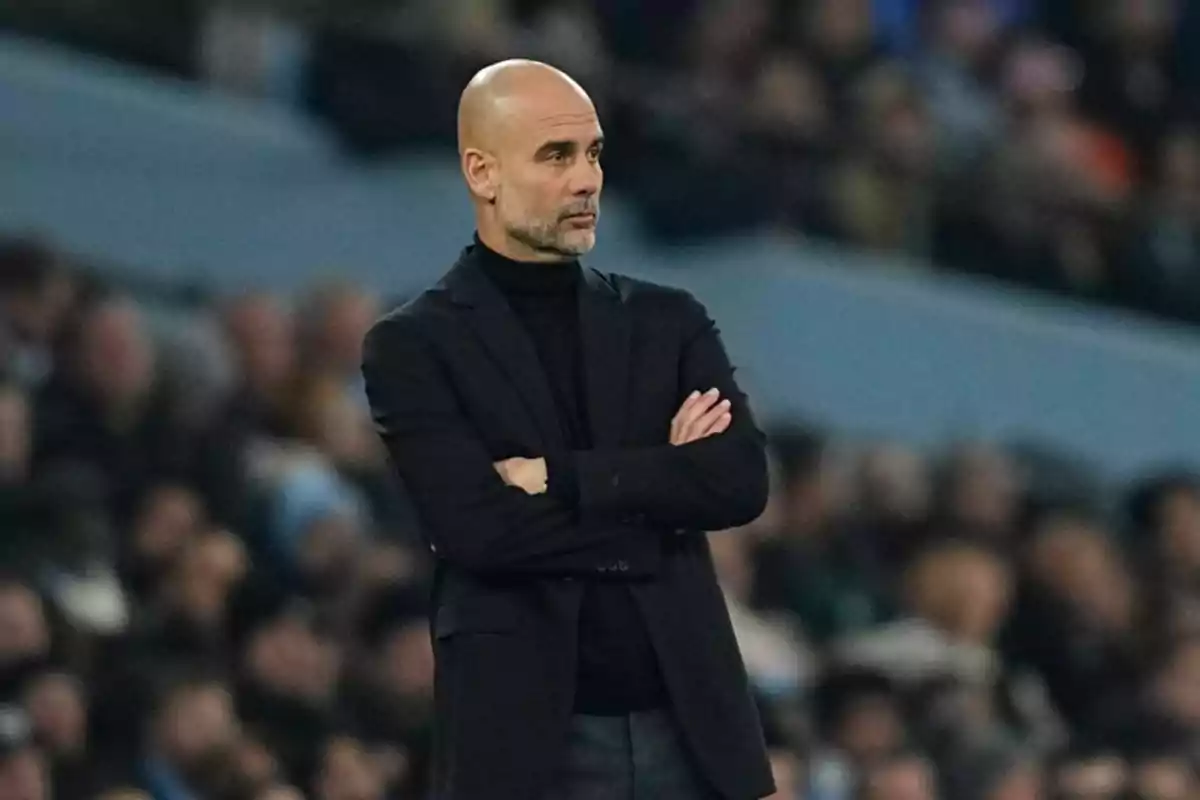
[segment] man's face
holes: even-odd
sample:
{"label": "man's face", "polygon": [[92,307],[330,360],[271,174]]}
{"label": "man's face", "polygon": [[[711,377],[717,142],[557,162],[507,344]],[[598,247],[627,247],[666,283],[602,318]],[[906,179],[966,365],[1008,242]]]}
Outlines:
{"label": "man's face", "polygon": [[225,747],[233,740],[237,730],[237,722],[230,694],[220,686],[214,684],[182,688],[171,698],[159,719],[159,745],[164,754],[176,767],[184,769],[202,762],[210,754]]}
{"label": "man's face", "polygon": [[268,624],[253,635],[244,654],[245,666],[249,676],[255,684],[271,693],[314,703],[320,703],[327,699],[336,688],[341,670],[342,656],[338,646],[331,640],[315,633],[304,619],[286,616]]}
{"label": "man's face", "polygon": [[603,144],[599,121],[593,108],[583,97],[564,91],[555,93],[554,97],[522,99],[509,115],[496,152],[495,210],[509,238],[544,256],[572,258],[583,254],[594,248],[603,178],[600,157]]}
{"label": "man's face", "polygon": [[119,302],[92,310],[84,323],[84,331],[80,337],[78,357],[86,385],[105,401],[120,404],[142,396],[149,390],[155,375],[154,351],[143,326],[140,314],[134,305]]}
{"label": "man's face", "polygon": [[241,367],[243,380],[256,387],[276,387],[289,377],[296,361],[294,319],[275,298],[267,295],[252,295],[240,299],[229,310],[225,320],[226,329]]}
{"label": "man's face", "polygon": [[62,673],[49,673],[40,677],[25,694],[25,704],[41,742],[55,753],[73,753],[82,751],[86,745],[87,733],[87,707],[79,683],[72,676]]}

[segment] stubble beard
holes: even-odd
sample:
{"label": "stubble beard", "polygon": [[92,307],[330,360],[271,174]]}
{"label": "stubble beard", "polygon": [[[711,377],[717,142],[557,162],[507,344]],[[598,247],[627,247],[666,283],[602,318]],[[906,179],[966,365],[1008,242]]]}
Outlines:
{"label": "stubble beard", "polygon": [[561,229],[558,222],[548,224],[544,223],[532,226],[509,225],[506,229],[507,234],[514,240],[539,253],[556,256],[566,259],[572,259],[584,254],[590,250],[594,241],[571,242]]}

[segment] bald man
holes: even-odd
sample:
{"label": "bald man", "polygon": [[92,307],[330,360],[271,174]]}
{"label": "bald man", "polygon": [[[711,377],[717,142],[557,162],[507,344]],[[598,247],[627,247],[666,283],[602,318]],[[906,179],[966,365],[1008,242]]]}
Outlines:
{"label": "bald man", "polygon": [[435,562],[432,626],[436,667],[434,797],[442,800],[751,800],[774,792],[761,729],[703,532],[738,527],[763,512],[768,486],[764,445],[714,324],[699,301],[682,291],[581,267],[579,259],[594,246],[600,207],[603,135],[596,111],[584,90],[567,75],[542,63],[509,60],[479,71],[462,93],[458,127],[461,168],[475,209],[476,235],[440,283],[377,322],[365,338],[363,371],[373,416],[417,512]]}

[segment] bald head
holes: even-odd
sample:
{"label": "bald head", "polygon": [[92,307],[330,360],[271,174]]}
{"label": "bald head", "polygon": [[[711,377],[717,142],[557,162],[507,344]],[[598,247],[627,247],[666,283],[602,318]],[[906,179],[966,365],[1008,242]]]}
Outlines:
{"label": "bald head", "polygon": [[511,59],[492,64],[478,71],[466,86],[461,96],[458,111],[458,135],[460,152],[469,147],[488,148],[495,145],[497,130],[505,121],[537,109],[529,107],[562,105],[566,110],[578,105],[580,112],[585,108],[595,117],[595,109],[583,88],[567,74],[545,63],[523,59]]}
{"label": "bald head", "polygon": [[519,260],[560,260],[577,256],[593,247],[602,175],[599,164],[602,135],[595,107],[581,86],[562,71],[543,63],[529,60],[507,60],[485,67],[474,76],[463,91],[458,110],[458,142],[462,169],[474,202],[480,236],[492,248]]}

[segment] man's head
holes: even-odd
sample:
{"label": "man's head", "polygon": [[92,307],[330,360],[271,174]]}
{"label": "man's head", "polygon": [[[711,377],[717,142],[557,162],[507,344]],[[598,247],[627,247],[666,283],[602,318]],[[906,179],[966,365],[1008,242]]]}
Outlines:
{"label": "man's head", "polygon": [[367,331],[379,315],[378,298],[366,288],[349,282],[333,281],[312,286],[300,304],[296,321],[305,373],[327,373],[340,380],[355,382],[362,360],[361,344]]}
{"label": "man's head", "polygon": [[247,555],[241,541],[228,532],[217,530],[202,534],[184,545],[164,587],[166,600],[170,608],[184,620],[200,629],[218,629],[224,620],[230,595],[243,578],[247,569]]}
{"label": "man's head", "polygon": [[295,321],[293,316],[276,297],[263,293],[248,293],[235,298],[223,309],[222,322],[240,369],[242,381],[253,391],[260,393],[273,392],[289,380],[297,360]]}
{"label": "man's head", "polygon": [[915,558],[906,570],[903,581],[905,598],[911,612],[929,622],[955,640],[982,645],[991,644],[1007,614],[1013,593],[1013,577],[1008,563],[992,550],[968,541],[949,540],[932,544]]}
{"label": "man's head", "polygon": [[75,675],[62,671],[50,671],[39,674],[30,680],[23,691],[23,702],[36,738],[52,756],[74,756],[83,754],[87,746],[88,728],[88,711],[87,700],[82,682]]}
{"label": "man's head", "polygon": [[189,676],[172,682],[162,693],[153,718],[153,747],[159,757],[190,778],[201,775],[205,768],[215,763],[215,757],[225,752],[236,739],[239,724],[234,711],[232,696],[223,684],[213,679]]}
{"label": "man's head", "polygon": [[107,297],[95,301],[82,311],[73,342],[73,347],[77,377],[83,388],[106,408],[121,410],[132,407],[149,394],[156,376],[155,351],[138,304],[127,298]]}
{"label": "man's head", "polygon": [[511,59],[488,66],[474,76],[462,94],[458,114],[458,134],[461,165],[476,208],[477,225],[482,240],[504,254],[521,260],[553,261],[579,256],[594,247],[603,177],[599,161],[604,139],[596,111],[586,92],[568,75],[543,63]]}
{"label": "man's head", "polygon": [[75,286],[64,258],[46,243],[30,237],[0,238],[0,304],[7,324],[12,327],[18,336],[29,343],[50,344],[73,300]]}

